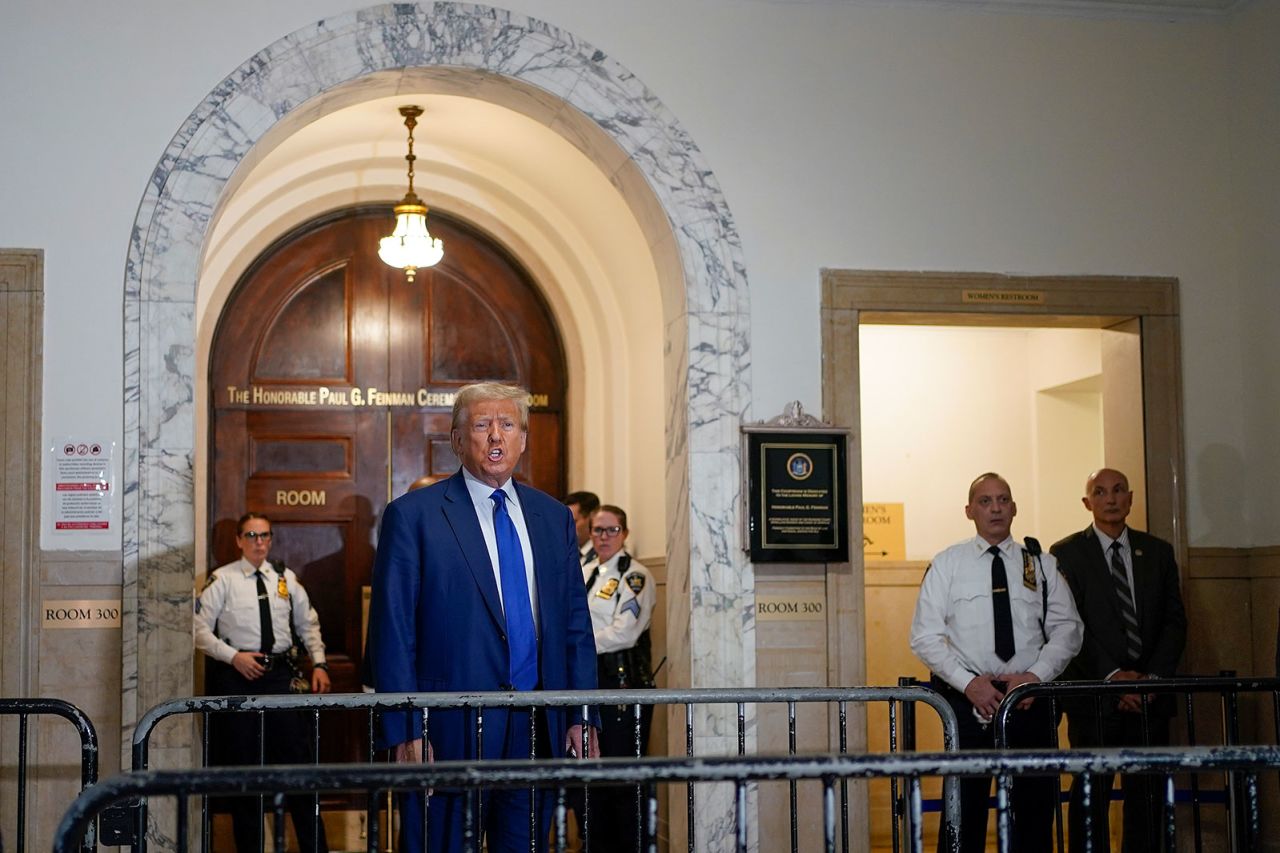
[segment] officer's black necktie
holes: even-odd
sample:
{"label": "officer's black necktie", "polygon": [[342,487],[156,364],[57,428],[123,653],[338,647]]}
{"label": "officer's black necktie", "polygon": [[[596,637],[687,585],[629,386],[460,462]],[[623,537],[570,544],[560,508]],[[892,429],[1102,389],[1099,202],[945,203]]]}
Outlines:
{"label": "officer's black necktie", "polygon": [[995,651],[1002,660],[1007,662],[1014,656],[1015,645],[1007,577],[1003,561],[997,546],[991,546],[987,552],[993,555],[991,568]]}
{"label": "officer's black necktie", "polygon": [[275,640],[270,609],[270,603],[262,571],[255,572],[258,597],[261,639],[261,653],[272,654]]}

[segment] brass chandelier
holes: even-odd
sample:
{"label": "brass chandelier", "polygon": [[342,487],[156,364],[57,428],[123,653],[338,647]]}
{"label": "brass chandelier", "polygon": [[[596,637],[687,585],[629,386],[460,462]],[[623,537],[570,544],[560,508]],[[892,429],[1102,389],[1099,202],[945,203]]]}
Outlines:
{"label": "brass chandelier", "polygon": [[387,264],[404,270],[408,281],[412,282],[418,269],[434,266],[443,258],[443,241],[429,234],[426,220],[428,209],[414,191],[414,163],[416,159],[413,150],[414,140],[413,133],[418,118],[424,111],[418,106],[409,105],[398,108],[408,132],[408,152],[405,158],[408,164],[408,190],[404,198],[394,209],[396,223],[392,234],[380,239],[378,255]]}

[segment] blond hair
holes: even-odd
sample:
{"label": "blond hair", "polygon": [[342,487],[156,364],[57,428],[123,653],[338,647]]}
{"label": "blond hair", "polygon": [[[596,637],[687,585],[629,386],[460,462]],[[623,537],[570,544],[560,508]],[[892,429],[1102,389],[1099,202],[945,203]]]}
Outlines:
{"label": "blond hair", "polygon": [[508,400],[514,401],[517,407],[519,424],[522,431],[527,431],[530,396],[528,391],[518,386],[494,382],[480,382],[465,386],[456,393],[453,405],[451,426],[454,431],[464,429],[467,414],[471,405],[480,402]]}

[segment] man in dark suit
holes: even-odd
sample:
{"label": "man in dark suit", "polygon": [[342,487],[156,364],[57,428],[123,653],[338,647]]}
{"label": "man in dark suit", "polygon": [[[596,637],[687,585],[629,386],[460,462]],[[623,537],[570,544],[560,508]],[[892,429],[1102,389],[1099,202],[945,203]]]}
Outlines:
{"label": "man in dark suit", "polygon": [[[1093,514],[1093,525],[1054,544],[1051,549],[1071,588],[1085,628],[1083,648],[1062,676],[1070,680],[1138,681],[1174,675],[1186,642],[1186,621],[1174,551],[1169,543],[1126,525],[1133,497],[1125,474],[1105,467],[1088,477],[1083,504]],[[1140,684],[1134,693],[1104,699],[1100,719],[1094,699],[1079,700],[1065,705],[1070,743],[1077,748],[1135,746],[1144,744]],[[1135,776],[1124,777],[1123,851],[1159,850],[1161,805],[1158,777]],[[1109,850],[1108,810],[1113,777],[1093,776],[1091,803],[1094,850]],[[1148,703],[1150,745],[1168,745],[1173,703],[1171,697]],[[1084,850],[1084,814],[1079,777],[1073,782],[1069,812],[1071,851]]]}
{"label": "man in dark suit", "polygon": [[[462,466],[451,478],[393,500],[384,511],[374,570],[370,622],[371,659],[375,686],[379,692],[426,692],[591,689],[596,687],[595,647],[582,579],[576,533],[570,511],[554,498],[511,479],[527,439],[528,392],[512,386],[484,383],[460,389],[454,402],[451,442]],[[483,755],[478,757],[473,714],[460,711],[432,712],[425,761],[530,757],[529,712],[497,709],[484,713]],[[486,792],[481,796],[482,831],[490,851],[530,850],[529,792],[524,789]],[[464,796],[439,790],[430,797],[430,851],[462,849]],[[556,757],[582,753],[582,732],[565,709],[550,709],[536,719],[538,753]],[[383,714],[382,745],[393,749],[397,761],[423,761],[420,714]],[[421,796],[404,797],[402,820],[405,850],[423,850]],[[551,797],[539,795],[537,843],[544,847],[550,825]],[[592,754],[598,754],[598,737],[591,736]]]}

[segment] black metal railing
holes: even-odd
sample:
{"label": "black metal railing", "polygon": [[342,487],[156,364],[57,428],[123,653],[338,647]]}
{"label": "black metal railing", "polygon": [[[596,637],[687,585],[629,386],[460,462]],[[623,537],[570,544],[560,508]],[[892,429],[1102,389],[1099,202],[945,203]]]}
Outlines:
{"label": "black metal railing", "polygon": [[[1142,746],[1152,746],[1154,725],[1169,726],[1167,717],[1153,713],[1154,697],[1181,695],[1183,699],[1184,738],[1188,747],[1195,747],[1202,739],[1197,723],[1194,699],[1198,696],[1218,695],[1221,708],[1220,732],[1223,745],[1236,746],[1241,744],[1239,696],[1251,693],[1270,693],[1275,719],[1271,743],[1280,744],[1280,678],[1243,678],[1231,676],[1188,676],[1137,681],[1048,682],[1023,684],[1008,692],[993,720],[996,748],[1005,747],[1013,708],[1027,699],[1054,702],[1052,744],[1058,746],[1057,721],[1062,704],[1074,702],[1077,709],[1091,704],[1099,738],[1104,737],[1103,715],[1106,703],[1115,703],[1123,694],[1139,695],[1140,708],[1136,713],[1140,722]],[[1225,775],[1222,800],[1227,816],[1228,850],[1238,851],[1251,830],[1247,823],[1242,780],[1236,773]],[[1190,774],[1189,785],[1194,849],[1199,853],[1204,847],[1202,810],[1205,800],[1197,774]],[[1091,807],[1093,779],[1086,775],[1081,781],[1081,808],[1087,849],[1091,846],[1094,831]],[[1011,778],[998,778],[998,797],[1009,790]],[[1061,796],[1055,802],[1061,827]]]}
{"label": "black metal railing", "polygon": [[[918,702],[933,708],[942,723],[945,750],[957,749],[957,725],[952,708],[934,691],[920,687],[861,687],[857,688],[636,690],[624,691],[538,691],[522,693],[345,694],[233,697],[194,697],[167,702],[146,712],[134,730],[132,753],[134,771],[147,770],[151,737],[160,721],[179,715],[197,715],[204,719],[203,762],[208,765],[209,752],[208,723],[211,715],[223,713],[256,713],[259,720],[259,759],[263,757],[265,714],[275,711],[305,712],[312,714],[313,755],[319,755],[320,714],[328,712],[364,712],[367,716],[367,759],[373,763],[378,714],[391,711],[422,711],[422,738],[429,741],[431,712],[460,709],[471,713],[477,741],[476,754],[483,754],[484,711],[497,709],[571,708],[582,721],[590,718],[592,708],[603,705],[632,706],[636,748],[640,752],[640,709],[645,706],[684,706],[686,757],[695,757],[695,707],[731,705],[736,711],[737,755],[747,755],[748,707],[781,703],[787,706],[789,755],[797,754],[797,705],[819,703],[829,706],[836,729],[838,754],[848,754],[848,704],[882,702],[888,704],[891,743],[899,743],[899,705],[912,711]],[[799,850],[797,780],[790,779],[789,794],[791,850]],[[850,831],[847,784],[842,781],[838,787],[840,831],[847,851]],[[145,803],[138,805],[133,840],[138,853],[146,853],[147,808]],[[959,827],[958,791],[947,783],[944,808],[951,828]],[[695,850],[695,790],[691,783],[686,791],[689,851]],[[372,849],[379,848],[377,800],[369,799],[367,823]],[[207,851],[211,822],[206,798],[200,798],[201,849]],[[643,793],[636,788],[637,827],[643,825]],[[537,740],[531,716],[531,754]],[[958,834],[949,836],[950,847],[958,846]],[[423,809],[424,838],[428,817]],[[319,811],[315,807],[312,820],[319,821]],[[585,820],[589,824],[590,809],[585,810]],[[900,815],[895,811],[895,828]]]}
{"label": "black metal railing", "polygon": [[[213,795],[271,795],[279,827],[283,823],[283,794],[359,790],[373,800],[386,791],[416,791],[428,796],[432,789],[552,788],[556,800],[553,821],[545,830],[554,836],[556,853],[566,850],[566,800],[569,787],[584,785],[629,785],[646,789],[646,810],[651,824],[656,820],[657,784],[729,783],[734,787],[731,814],[735,850],[745,853],[749,846],[749,789],[753,783],[769,780],[819,780],[822,786],[823,846],[828,853],[837,851],[837,787],[843,780],[900,777],[907,779],[915,830],[909,840],[912,853],[923,853],[921,779],[927,777],[1051,776],[1105,772],[1158,774],[1163,777],[1164,840],[1168,850],[1177,849],[1173,777],[1177,772],[1214,770],[1242,774],[1247,827],[1243,850],[1256,851],[1260,844],[1258,773],[1280,767],[1280,747],[1202,747],[1173,749],[1070,751],[975,751],[943,753],[756,757],[724,756],[698,758],[456,762],[429,764],[320,765],[133,772],[112,778],[83,792],[64,815],[54,840],[53,853],[75,853],[101,810],[130,798],[175,797],[177,850],[186,853],[189,797]],[[1000,853],[1009,853],[1009,800],[1001,796],[997,802],[997,840]],[[480,850],[481,836],[473,828],[464,839],[468,850]],[[467,827],[480,825],[468,801]],[[656,841],[650,841],[647,850],[656,853]]]}
{"label": "black metal railing", "polygon": [[[46,698],[14,698],[0,700],[0,716],[18,716],[18,760],[16,776],[16,853],[25,853],[26,845],[29,717],[34,716],[56,716],[69,721],[76,730],[80,740],[81,790],[97,782],[99,749],[96,731],[91,721],[79,708],[63,700]],[[84,840],[85,851],[92,851],[97,841],[91,827]]]}

